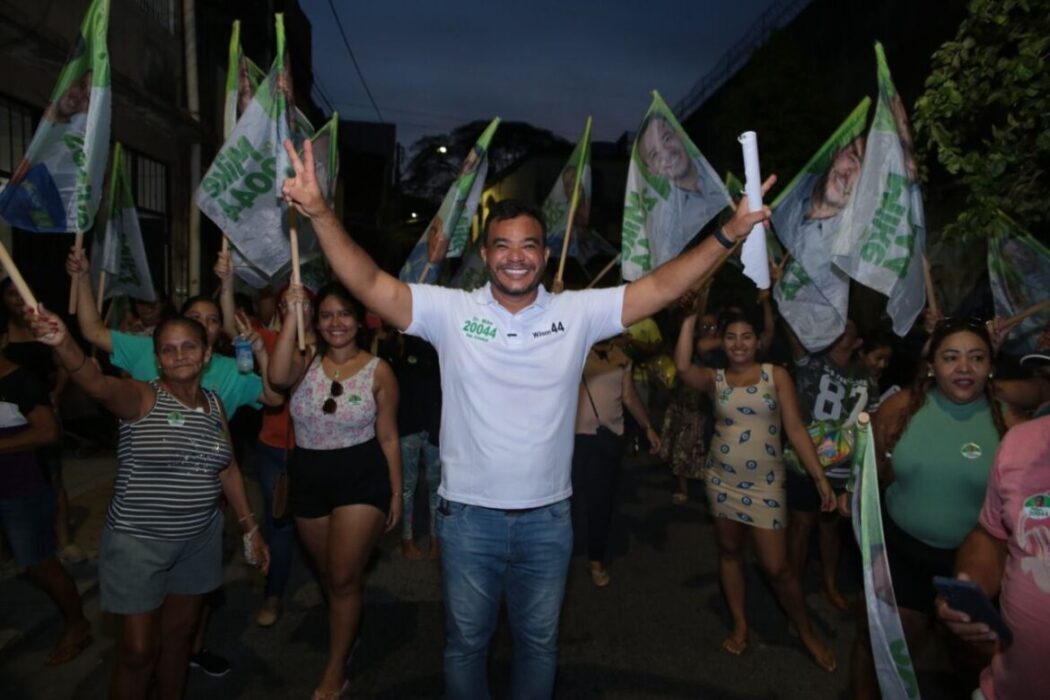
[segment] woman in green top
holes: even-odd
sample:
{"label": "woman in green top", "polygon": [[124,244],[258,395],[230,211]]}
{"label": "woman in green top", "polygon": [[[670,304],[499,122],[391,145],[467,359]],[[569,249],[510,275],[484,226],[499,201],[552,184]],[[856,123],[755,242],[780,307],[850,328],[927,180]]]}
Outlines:
{"label": "woman in green top", "polygon": [[[1001,400],[1019,395],[1015,388],[992,382],[993,343],[984,322],[974,319],[944,319],[935,325],[925,356],[926,367],[911,387],[892,395],[872,417],[881,488],[885,491],[883,523],[887,553],[897,605],[909,647],[915,650],[925,641],[931,626],[935,592],[932,582],[933,576],[952,576],[955,551],[978,520],[995,451],[1004,432],[1018,417],[1004,411]],[[852,672],[855,698],[877,698],[878,691],[866,622],[862,620],[852,654]]]}

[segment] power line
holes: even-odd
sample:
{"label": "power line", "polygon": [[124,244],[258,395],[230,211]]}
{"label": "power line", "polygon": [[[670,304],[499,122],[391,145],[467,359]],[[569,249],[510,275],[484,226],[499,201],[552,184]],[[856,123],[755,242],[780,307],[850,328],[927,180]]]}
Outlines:
{"label": "power line", "polygon": [[315,73],[313,84],[313,86],[321,100],[327,105],[329,112],[333,113],[337,111],[322,86],[316,74]]}
{"label": "power line", "polygon": [[368,86],[362,71],[357,61],[338,14],[334,5],[333,0],[328,0],[329,7],[338,27],[341,37],[359,77],[366,93],[381,123],[386,123],[375,100]]}

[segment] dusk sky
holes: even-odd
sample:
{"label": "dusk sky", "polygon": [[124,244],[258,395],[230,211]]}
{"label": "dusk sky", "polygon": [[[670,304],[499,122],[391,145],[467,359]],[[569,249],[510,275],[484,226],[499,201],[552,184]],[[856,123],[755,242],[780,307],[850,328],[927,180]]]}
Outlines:
{"label": "dusk sky", "polygon": [[[594,116],[594,139],[613,140],[637,126],[650,102],[650,91],[656,88],[673,107],[772,2],[768,0],[665,0],[590,2],[551,2],[547,0],[510,3],[474,0],[398,0],[391,2],[352,2],[333,0],[352,48],[385,122],[397,124],[398,139],[407,149],[419,136],[446,132],[465,122],[495,117],[529,122],[575,141],[587,116]],[[348,54],[327,0],[299,0],[313,26],[313,64],[315,80],[344,118],[376,121],[377,117]]]}

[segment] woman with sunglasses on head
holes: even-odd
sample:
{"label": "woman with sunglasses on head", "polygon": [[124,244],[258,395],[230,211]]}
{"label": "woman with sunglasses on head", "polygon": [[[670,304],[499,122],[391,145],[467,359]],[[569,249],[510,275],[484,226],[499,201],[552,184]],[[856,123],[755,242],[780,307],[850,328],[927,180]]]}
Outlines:
{"label": "woman with sunglasses on head", "polygon": [[709,503],[713,514],[719,553],[720,579],[733,622],[733,629],[721,646],[728,654],[742,655],[748,646],[748,628],[745,610],[744,546],[749,532],[761,567],[816,665],[829,672],[837,668],[834,653],[812,628],[800,583],[788,564],[782,433],[789,439],[816,485],[824,512],[834,508],[834,495],[801,418],[794,383],[785,369],[758,361],[759,341],[758,322],[745,313],[731,310],[720,319],[719,328],[728,368],[718,370],[692,363],[693,341],[697,315],[693,314],[683,320],[675,352],[675,364],[682,381],[709,395],[714,403],[715,429],[709,452],[705,481]]}
{"label": "woman with sunglasses on head", "polygon": [[[924,366],[913,385],[888,398],[872,418],[884,510],[883,522],[888,560],[901,621],[910,649],[916,654],[931,637],[935,595],[933,576],[952,576],[956,550],[978,520],[995,451],[1004,432],[1021,418],[1000,404],[1005,395],[1024,396],[1024,383],[1009,382],[999,386],[992,380],[993,343],[985,323],[976,319],[943,319],[935,324],[924,354]],[[879,694],[865,619],[858,630],[852,656],[852,675],[856,698],[877,698]]]}
{"label": "woman with sunglasses on head", "polygon": [[347,689],[345,663],[359,627],[365,564],[379,536],[397,525],[402,509],[401,457],[397,426],[398,386],[391,366],[362,349],[356,340],[364,318],[356,302],[342,286],[334,282],[321,289],[314,300],[314,325],[318,338],[317,347],[300,354],[296,348],[296,304],[306,300],[302,286],[292,285],[286,293],[286,313],[269,368],[271,384],[291,390],[290,409],[295,435],[295,451],[289,469],[289,509],[326,590],[329,606],[330,640],[328,660],[313,700],[340,697]]}

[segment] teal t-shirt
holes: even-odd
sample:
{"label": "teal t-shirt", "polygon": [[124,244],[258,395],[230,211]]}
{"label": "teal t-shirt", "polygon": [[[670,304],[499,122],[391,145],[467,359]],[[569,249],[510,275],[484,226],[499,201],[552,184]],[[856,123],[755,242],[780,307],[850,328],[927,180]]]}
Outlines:
{"label": "teal t-shirt", "polygon": [[994,456],[1000,441],[987,401],[984,397],[965,405],[955,404],[935,389],[931,389],[922,408],[914,415],[893,451],[892,460],[894,479],[885,493],[886,508],[896,524],[909,534],[933,547],[944,549],[956,549],[978,521]]}
{"label": "teal t-shirt", "polygon": [[[263,390],[262,379],[256,373],[239,373],[235,360],[222,355],[213,354],[202,375],[201,386],[217,393],[229,418],[242,406],[249,406],[256,409],[262,407],[258,400]],[[111,331],[112,352],[110,358],[111,364],[126,371],[135,379],[142,381],[150,381],[159,377],[152,338]]]}

